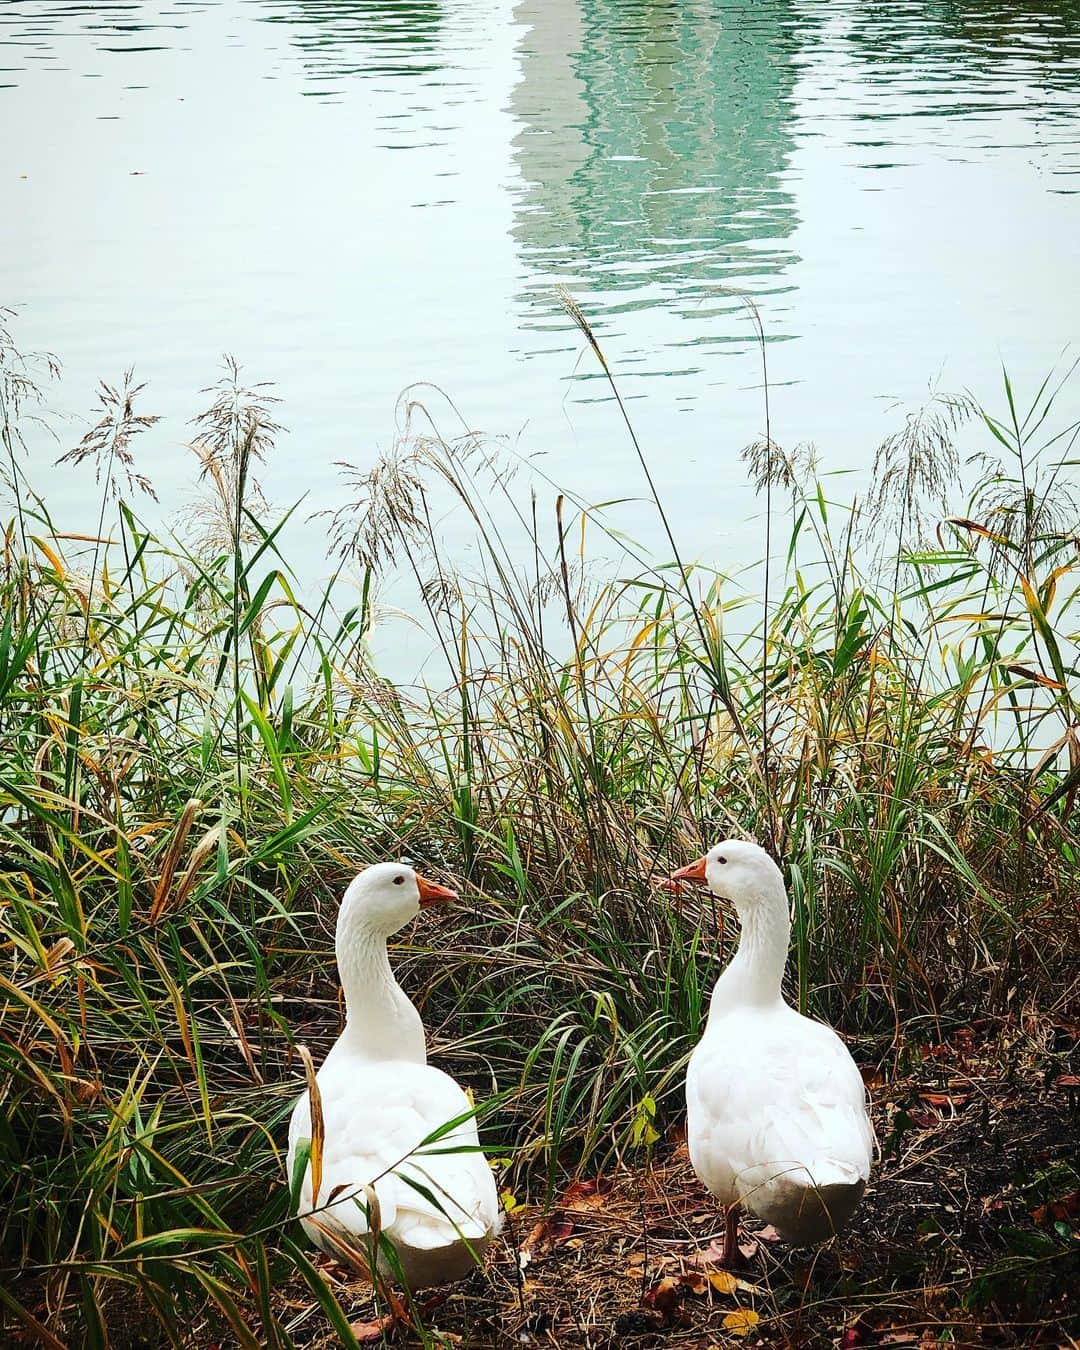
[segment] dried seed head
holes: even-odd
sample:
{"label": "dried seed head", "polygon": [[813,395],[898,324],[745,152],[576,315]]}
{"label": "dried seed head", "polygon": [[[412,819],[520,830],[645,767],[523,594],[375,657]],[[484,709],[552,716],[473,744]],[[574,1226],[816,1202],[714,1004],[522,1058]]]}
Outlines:
{"label": "dried seed head", "polygon": [[593,330],[575,298],[565,286],[560,285],[555,288],[555,292],[560,304],[587,340],[604,370],[608,370],[607,362]]}
{"label": "dried seed head", "polygon": [[1052,493],[1028,486],[1026,492],[1020,480],[1002,474],[984,481],[972,499],[972,514],[1003,543],[991,541],[990,571],[999,581],[1014,575],[1018,553],[1021,559],[1036,551],[1041,553],[1067,544],[1076,548],[1080,531],[1080,501],[1075,490],[1060,478],[1055,481]]}
{"label": "dried seed head", "polygon": [[209,474],[214,466],[232,460],[233,472],[241,471],[246,476],[251,458],[264,462],[282,428],[273,418],[269,409],[281,400],[267,392],[272,386],[264,382],[246,386],[241,383],[239,363],[227,353],[223,358],[227,374],[203,391],[214,396],[210,406],[193,420],[197,431],[195,445],[203,463],[202,476]]}
{"label": "dried seed head", "polygon": [[414,418],[433,425],[427,408],[406,390],[398,404],[399,424],[393,447],[365,469],[348,462],[339,462],[349,491],[347,502],[329,515],[331,548],[342,558],[354,558],[372,571],[395,564],[400,553],[429,552],[431,526],[427,506],[427,475],[435,475],[469,506],[469,491],[481,470],[496,484],[505,489],[518,467],[491,449],[480,434],[469,430],[451,442],[434,432],[421,435],[413,431]]}
{"label": "dried seed head", "polygon": [[903,428],[882,440],[875,455],[866,511],[866,529],[871,530],[887,522],[895,522],[905,534],[911,528],[919,535],[925,533],[928,507],[932,506],[944,513],[946,492],[959,481],[960,463],[954,440],[956,430],[978,413],[978,406],[970,396],[934,393],[922,407],[907,415]]}
{"label": "dried seed head", "polygon": [[817,469],[817,457],[815,447],[809,443],[800,443],[789,453],[774,441],[760,437],[741,451],[741,458],[748,466],[756,491],[760,493],[768,487],[777,487],[790,491],[797,490]]}
{"label": "dried seed head", "polygon": [[23,353],[16,345],[10,327],[16,315],[14,310],[0,306],[0,426],[6,446],[10,448],[18,437],[16,425],[25,406],[42,403],[41,381],[59,378],[61,368],[58,359],[50,353]]}
{"label": "dried seed head", "polygon": [[136,403],[146,384],[135,384],[133,368],[129,368],[118,387],[101,382],[97,393],[103,415],[75,447],[57,460],[58,464],[67,463],[80,464],[87,460],[94,461],[97,482],[105,479],[107,489],[114,497],[120,495],[115,468],[122,468],[129,488],[137,488],[157,501],[157,497],[149,479],[137,470],[131,447],[134,438],[160,420],[158,415],[142,414],[136,410]]}
{"label": "dried seed head", "polygon": [[181,513],[194,530],[191,546],[195,557],[204,557],[237,548],[243,543],[254,543],[262,536],[252,522],[265,519],[272,510],[252,469],[254,462],[265,462],[282,427],[273,418],[269,408],[280,400],[267,392],[270,384],[243,385],[240,376],[241,368],[232,356],[224,356],[225,375],[202,392],[213,395],[211,404],[191,421],[197,432],[190,446],[200,463],[199,481],[207,484],[212,490]]}
{"label": "dried seed head", "polygon": [[348,490],[349,500],[331,515],[330,538],[334,551],[343,558],[354,557],[365,567],[375,570],[395,562],[400,548],[423,534],[425,519],[423,506],[424,485],[420,472],[422,460],[412,449],[397,447],[367,470],[346,462],[339,462]]}

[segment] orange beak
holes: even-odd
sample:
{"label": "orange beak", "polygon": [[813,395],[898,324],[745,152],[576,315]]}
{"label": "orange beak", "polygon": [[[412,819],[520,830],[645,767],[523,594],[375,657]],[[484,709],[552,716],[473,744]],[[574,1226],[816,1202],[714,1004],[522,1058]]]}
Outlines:
{"label": "orange beak", "polygon": [[706,884],[706,858],[704,855],[692,863],[671,873],[670,880],[675,883],[684,882],[692,882],[702,884]]}
{"label": "orange beak", "polygon": [[417,872],[416,877],[419,893],[419,902],[421,909],[426,908],[439,904],[455,901],[459,899],[457,892],[450,888],[429,881]]}

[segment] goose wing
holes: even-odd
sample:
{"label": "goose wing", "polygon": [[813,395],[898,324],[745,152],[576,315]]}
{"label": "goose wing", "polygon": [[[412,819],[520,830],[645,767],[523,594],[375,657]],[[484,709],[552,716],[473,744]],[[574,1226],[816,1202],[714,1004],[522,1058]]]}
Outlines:
{"label": "goose wing", "polygon": [[817,1185],[868,1178],[874,1140],[866,1108],[863,1081],[845,1046],[829,1028],[786,1009],[787,1017],[733,1016],[710,1030],[693,1055],[687,1079],[687,1097],[692,1161],[708,1187],[727,1202],[745,1197],[776,1171],[805,1167]]}
{"label": "goose wing", "polygon": [[862,1182],[869,1178],[874,1136],[866,1108],[866,1095],[862,1078],[845,1046],[830,1028],[800,1017],[798,1035],[772,1057],[773,1075],[769,1096],[771,1108],[763,1115],[745,1161],[748,1167],[758,1164],[758,1171],[775,1161],[783,1166],[800,1165],[808,1175],[791,1179],[818,1186]]}
{"label": "goose wing", "polygon": [[[299,1213],[311,1238],[328,1251],[334,1246],[323,1230],[330,1227],[354,1243],[369,1231],[365,1186],[371,1185],[378,1200],[380,1228],[396,1243],[429,1248],[447,1246],[465,1237],[472,1241],[485,1236],[497,1228],[498,1204],[494,1179],[479,1146],[475,1119],[469,1118],[432,1144],[423,1144],[433,1133],[472,1110],[463,1090],[447,1075],[429,1065],[397,1062],[344,1067],[325,1065],[319,1075],[325,1129],[318,1203],[314,1207],[310,1161],[301,1184]],[[289,1175],[300,1139],[311,1136],[310,1102],[306,1091],[296,1104],[290,1126]]]}

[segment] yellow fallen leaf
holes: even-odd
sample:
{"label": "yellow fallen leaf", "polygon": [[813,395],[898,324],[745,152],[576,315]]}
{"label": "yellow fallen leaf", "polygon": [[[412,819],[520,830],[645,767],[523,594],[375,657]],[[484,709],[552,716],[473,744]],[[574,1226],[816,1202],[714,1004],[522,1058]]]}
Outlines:
{"label": "yellow fallen leaf", "polygon": [[716,1291],[723,1294],[734,1294],[738,1286],[738,1282],[735,1276],[726,1271],[721,1270],[709,1273],[709,1282]]}
{"label": "yellow fallen leaf", "polygon": [[499,1198],[504,1212],[508,1214],[519,1208],[519,1203],[514,1195],[509,1189],[503,1189],[499,1194]]}
{"label": "yellow fallen leaf", "polygon": [[722,1325],[735,1336],[746,1336],[760,1320],[759,1314],[751,1309],[737,1309],[725,1315]]}

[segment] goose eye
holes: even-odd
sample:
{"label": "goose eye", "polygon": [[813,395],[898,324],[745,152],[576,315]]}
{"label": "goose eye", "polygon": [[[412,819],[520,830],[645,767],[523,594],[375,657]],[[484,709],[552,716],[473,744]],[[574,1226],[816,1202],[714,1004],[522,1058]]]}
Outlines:
{"label": "goose eye", "polygon": [[404,876],[399,875],[394,878],[394,884],[399,885],[403,884],[404,880]]}
{"label": "goose eye", "polygon": [[716,861],[720,864],[726,864],[726,858],[722,856],[719,856]]}

